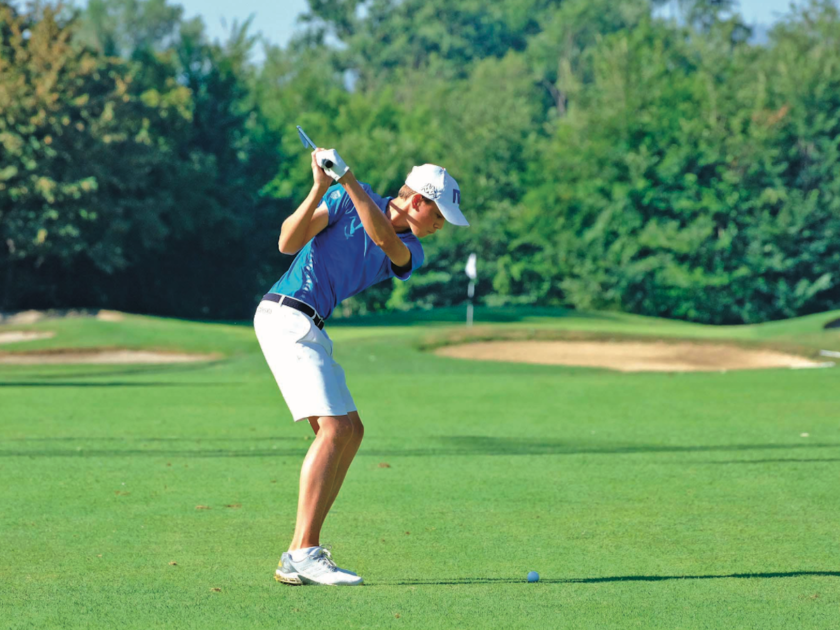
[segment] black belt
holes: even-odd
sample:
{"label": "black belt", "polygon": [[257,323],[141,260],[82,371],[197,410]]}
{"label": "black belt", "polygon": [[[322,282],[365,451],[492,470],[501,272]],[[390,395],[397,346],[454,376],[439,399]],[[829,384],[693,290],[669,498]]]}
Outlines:
{"label": "black belt", "polygon": [[314,323],[319,329],[323,330],[324,324],[324,319],[317,315],[316,311],[304,302],[288,296],[273,293],[269,293],[263,296],[263,300],[275,302],[282,306],[290,307],[303,313],[312,319]]}

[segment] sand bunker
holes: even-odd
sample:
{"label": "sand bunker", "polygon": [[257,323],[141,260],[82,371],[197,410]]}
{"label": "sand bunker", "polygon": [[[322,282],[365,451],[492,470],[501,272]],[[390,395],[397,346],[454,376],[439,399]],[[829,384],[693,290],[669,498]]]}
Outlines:
{"label": "sand bunker", "polygon": [[96,315],[96,319],[100,321],[111,322],[120,322],[124,321],[125,317],[123,313],[117,311],[105,310],[100,310]]}
{"label": "sand bunker", "polygon": [[79,318],[89,318],[94,317],[100,321],[113,322],[120,322],[125,319],[125,315],[119,311],[105,310],[72,309],[70,310],[49,310],[43,311],[31,310],[14,313],[4,313],[0,312],[0,325],[28,325],[40,322],[45,320]]}
{"label": "sand bunker", "polygon": [[449,346],[437,349],[436,354],[447,357],[464,359],[605,368],[626,372],[656,371],[661,372],[713,371],[772,368],[806,368],[828,366],[801,357],[767,349],[751,349],[720,344],[706,344],[651,342],[492,341]]}
{"label": "sand bunker", "polygon": [[0,332],[0,344],[8,344],[52,338],[55,334],[52,332],[33,332],[12,331],[8,332]]}
{"label": "sand bunker", "polygon": [[33,352],[14,354],[0,354],[0,364],[23,365],[62,364],[154,364],[185,363],[207,361],[217,359],[219,355],[206,355],[184,354],[153,352],[149,351],[117,350],[81,351],[43,352]]}

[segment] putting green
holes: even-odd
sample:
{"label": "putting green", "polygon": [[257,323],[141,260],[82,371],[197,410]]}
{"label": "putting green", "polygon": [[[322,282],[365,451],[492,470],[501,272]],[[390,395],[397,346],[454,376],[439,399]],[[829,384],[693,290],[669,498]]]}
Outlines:
{"label": "putting green", "polygon": [[[55,337],[2,346],[4,351],[107,348],[219,354],[214,362],[171,365],[0,366],[0,541],[0,614],[5,627],[254,628],[284,626],[334,628],[830,628],[840,612],[840,483],[839,369],[669,374],[626,374],[594,369],[454,360],[423,351],[430,338],[458,334],[459,310],[353,321],[328,327],[366,427],[365,441],[324,529],[336,561],[366,577],[366,586],[354,589],[291,588],[273,582],[272,570],[290,538],[294,522],[299,467],[312,435],[307,426],[293,424],[249,327],[126,316],[122,321],[54,320],[14,329],[56,332]],[[750,327],[715,328],[610,314],[577,314],[557,310],[477,309],[484,337],[557,332],[759,342],[840,351],[840,330],[821,328],[839,313]],[[540,583],[525,582],[530,570],[539,571]]]}

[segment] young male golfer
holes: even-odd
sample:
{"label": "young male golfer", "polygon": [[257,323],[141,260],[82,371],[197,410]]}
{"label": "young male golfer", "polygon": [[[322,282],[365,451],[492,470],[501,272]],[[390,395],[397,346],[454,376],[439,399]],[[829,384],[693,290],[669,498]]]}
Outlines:
{"label": "young male golfer", "polygon": [[[323,326],[338,303],[374,284],[393,277],[406,281],[424,262],[424,253],[418,239],[440,230],[446,221],[461,226],[469,225],[459,209],[460,192],[456,181],[441,167],[429,164],[413,168],[397,198],[380,197],[366,184],[359,183],[335,150],[318,149],[312,153],[313,188],[298,209],[283,224],[279,240],[280,252],[297,255],[288,271],[265,295],[256,312],[254,326],[259,343],[295,421],[308,419],[316,435],[302,465],[295,532],[287,553],[283,553],[274,579],[287,584],[359,585],[364,581],[354,573],[337,567],[328,550],[320,546],[321,528],[363,439],[363,427],[355,403],[347,387],[343,370],[333,357],[333,344]],[[333,165],[324,171],[320,164]]]}

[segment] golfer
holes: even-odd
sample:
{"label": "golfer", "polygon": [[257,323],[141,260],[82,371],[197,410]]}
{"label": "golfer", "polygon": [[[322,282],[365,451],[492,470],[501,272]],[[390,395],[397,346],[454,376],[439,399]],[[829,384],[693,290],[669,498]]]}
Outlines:
{"label": "golfer", "polygon": [[362,441],[364,429],[356,405],[346,383],[344,371],[334,358],[333,344],[323,326],[339,303],[372,285],[396,276],[404,282],[424,263],[424,252],[419,239],[439,231],[446,221],[458,226],[469,226],[459,208],[460,191],[456,182],[442,167],[427,164],[413,168],[397,198],[378,196],[369,185],[359,182],[335,150],[318,149],[312,153],[313,188],[300,206],[282,225],[278,248],[283,254],[297,254],[288,271],[263,298],[257,310],[254,323],[259,344],[295,421],[308,420],[316,436],[302,464],[295,532],[287,552],[283,553],[274,578],[285,584],[360,585],[364,581],[353,572],[336,567],[329,550],[319,545],[322,526]]}

